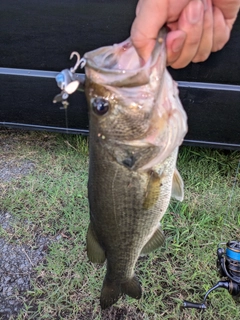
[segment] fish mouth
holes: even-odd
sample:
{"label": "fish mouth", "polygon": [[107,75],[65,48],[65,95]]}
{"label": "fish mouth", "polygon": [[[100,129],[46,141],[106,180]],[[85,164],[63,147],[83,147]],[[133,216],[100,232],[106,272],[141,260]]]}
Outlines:
{"label": "fish mouth", "polygon": [[143,65],[142,60],[139,56],[130,38],[119,44],[115,44],[111,46],[107,46],[85,53],[84,57],[86,60],[86,67],[85,71],[87,76],[92,81],[102,85],[107,85],[115,87],[127,87],[140,86],[148,84],[153,68],[160,62],[162,66],[160,71],[158,66],[158,70],[161,75],[166,65],[166,51],[165,44],[166,30],[161,30],[159,36],[163,40],[157,43],[149,60]]}

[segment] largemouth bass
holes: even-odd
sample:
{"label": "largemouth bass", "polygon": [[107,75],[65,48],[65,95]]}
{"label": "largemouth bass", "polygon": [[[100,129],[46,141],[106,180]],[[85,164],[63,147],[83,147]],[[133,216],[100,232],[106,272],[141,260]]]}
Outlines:
{"label": "largemouth bass", "polygon": [[177,87],[166,69],[166,51],[164,38],[160,34],[150,60],[143,66],[132,44],[130,38],[122,43],[100,48],[85,54],[86,63],[85,70],[86,76],[85,91],[89,107],[90,129],[90,157],[88,191],[90,210],[90,223],[87,235],[87,252],[89,260],[95,263],[102,263],[107,259],[107,270],[101,291],[100,304],[103,309],[113,305],[124,293],[138,300],[142,294],[140,283],[134,273],[135,265],[140,254],[146,254],[162,245],[164,241],[164,234],[160,227],[160,221],[167,209],[171,195],[179,200],[183,200],[183,182],[176,168],[178,149],[187,130],[186,115],[179,100]]}

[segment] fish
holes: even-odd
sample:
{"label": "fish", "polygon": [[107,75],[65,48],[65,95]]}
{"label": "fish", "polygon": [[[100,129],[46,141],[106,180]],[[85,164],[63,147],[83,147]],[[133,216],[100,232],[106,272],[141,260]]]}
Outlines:
{"label": "fish", "polygon": [[135,274],[135,265],[140,255],[147,254],[163,245],[165,238],[160,222],[168,207],[171,196],[182,202],[184,195],[184,188],[183,181],[176,167],[178,150],[187,131],[187,117],[179,98],[177,85],[168,72],[166,66],[166,48],[165,41],[166,33],[161,31],[150,59],[143,65],[132,43],[130,38],[121,43],[99,48],[84,54],[85,64],[85,92],[89,110],[90,133],[89,138],[89,165],[88,194],[90,217],[90,222],[87,233],[87,256],[92,263],[98,263],[103,264],[106,260],[106,273],[101,290],[100,303],[102,309],[108,308],[119,300],[121,296],[126,295],[139,300],[142,295],[142,290],[139,280]]}

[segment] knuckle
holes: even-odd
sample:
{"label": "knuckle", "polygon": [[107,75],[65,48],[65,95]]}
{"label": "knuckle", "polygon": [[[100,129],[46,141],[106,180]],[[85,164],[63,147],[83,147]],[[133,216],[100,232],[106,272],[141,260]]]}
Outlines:
{"label": "knuckle", "polygon": [[193,47],[197,47],[199,45],[200,41],[200,37],[194,36],[193,37],[189,37],[188,41],[187,41],[186,45]]}
{"label": "knuckle", "polygon": [[196,54],[192,61],[192,62],[196,63],[198,62],[202,62],[207,60],[210,54],[210,52],[200,52]]}
{"label": "knuckle", "polygon": [[229,40],[230,36],[230,30],[227,28],[223,28],[225,29],[219,29],[213,36],[213,42],[212,51],[215,52],[221,50]]}
{"label": "knuckle", "polygon": [[213,42],[212,51],[212,52],[216,52],[222,49],[228,41],[229,39],[229,37],[227,38],[216,41]]}
{"label": "knuckle", "polygon": [[203,27],[206,33],[207,32],[212,32],[213,28],[213,21],[210,19],[206,19],[204,22],[204,27]]}
{"label": "knuckle", "polygon": [[180,59],[177,60],[173,63],[170,65],[173,69],[180,69],[185,67],[191,62],[190,60],[188,61],[184,60],[186,61],[184,61]]}

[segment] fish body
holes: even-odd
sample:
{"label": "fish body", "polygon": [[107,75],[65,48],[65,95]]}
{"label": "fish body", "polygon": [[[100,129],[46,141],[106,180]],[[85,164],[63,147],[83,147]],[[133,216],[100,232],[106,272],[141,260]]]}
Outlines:
{"label": "fish body", "polygon": [[134,298],[139,299],[142,293],[140,283],[135,275],[134,270],[138,257],[159,247],[164,242],[164,236],[160,226],[160,221],[167,209],[171,195],[180,200],[183,200],[183,182],[176,168],[178,149],[187,130],[186,116],[179,99],[176,85],[166,70],[166,50],[164,41],[157,42],[151,58],[143,67],[129,39],[120,44],[101,48],[85,54],[86,64],[85,68],[86,76],[85,90],[89,107],[90,129],[90,156],[88,190],[90,213],[90,223],[87,235],[87,253],[91,262],[102,263],[107,259],[107,270],[101,293],[100,302],[102,308],[107,308],[117,301],[121,295],[126,294]]}

